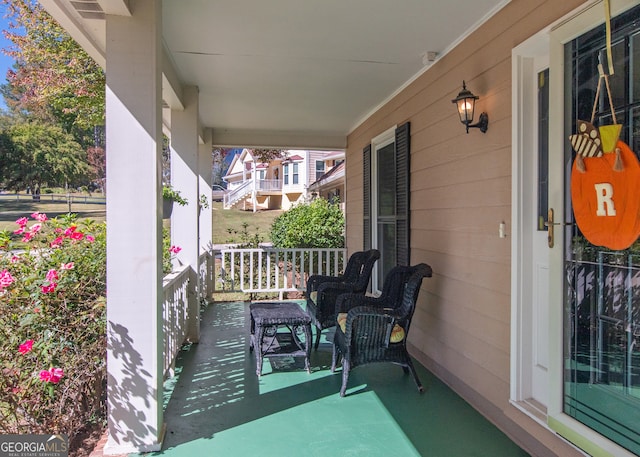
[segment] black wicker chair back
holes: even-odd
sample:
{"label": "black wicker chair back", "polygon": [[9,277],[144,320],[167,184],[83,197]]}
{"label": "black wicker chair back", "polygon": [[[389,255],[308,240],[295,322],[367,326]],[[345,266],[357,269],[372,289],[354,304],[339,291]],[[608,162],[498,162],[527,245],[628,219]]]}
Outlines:
{"label": "black wicker chair back", "polygon": [[429,265],[423,263],[413,266],[398,266],[393,268],[385,278],[382,294],[378,297],[369,297],[362,295],[344,294],[339,297],[336,303],[336,313],[339,325],[337,325],[333,345],[332,370],[334,372],[339,358],[342,358],[343,374],[341,396],[345,395],[350,370],[360,365],[381,362],[391,362],[400,365],[406,373],[411,372],[420,392],[423,388],[406,348],[406,343],[420,288],[423,278],[432,276],[432,270]]}
{"label": "black wicker chair back", "polygon": [[307,311],[312,319],[312,324],[317,328],[315,344],[315,350],[318,347],[322,330],[331,327],[335,326],[335,305],[338,295],[345,293],[364,294],[368,287],[374,263],[380,258],[379,250],[373,249],[372,250],[355,252],[349,258],[343,274],[339,276],[313,275],[307,280]]}

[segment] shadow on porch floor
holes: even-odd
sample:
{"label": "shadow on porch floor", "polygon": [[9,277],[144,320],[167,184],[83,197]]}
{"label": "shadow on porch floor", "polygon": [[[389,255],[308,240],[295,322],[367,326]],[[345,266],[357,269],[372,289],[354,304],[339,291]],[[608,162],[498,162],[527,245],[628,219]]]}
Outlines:
{"label": "shadow on porch floor", "polygon": [[311,354],[312,374],[303,371],[303,360],[274,359],[273,364],[265,360],[262,378],[258,381],[253,353],[249,352],[249,326],[248,303],[213,303],[203,312],[200,343],[181,353],[177,363],[177,376],[168,382],[173,390],[166,406],[165,417],[167,432],[162,451],[151,455],[176,456],[228,455],[236,457],[257,455],[285,457],[303,455],[308,457],[343,456],[427,456],[431,457],[484,456],[524,456],[528,455],[423,367],[415,363],[426,391],[420,396],[410,375],[405,375],[400,367],[390,364],[381,364],[359,367],[352,372],[346,398],[339,398],[340,373],[330,374],[331,346],[324,338],[318,351]]}

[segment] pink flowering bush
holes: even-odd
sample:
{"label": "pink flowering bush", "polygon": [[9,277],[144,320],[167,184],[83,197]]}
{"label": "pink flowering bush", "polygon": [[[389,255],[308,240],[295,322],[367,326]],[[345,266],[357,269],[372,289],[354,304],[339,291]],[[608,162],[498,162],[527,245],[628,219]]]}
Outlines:
{"label": "pink flowering bush", "polygon": [[69,435],[71,440],[93,422],[105,419],[106,354],[105,321],[106,268],[105,225],[88,222],[79,225],[73,217],[49,220],[44,213],[36,213],[17,219],[14,233],[0,232],[0,434],[47,433]]}

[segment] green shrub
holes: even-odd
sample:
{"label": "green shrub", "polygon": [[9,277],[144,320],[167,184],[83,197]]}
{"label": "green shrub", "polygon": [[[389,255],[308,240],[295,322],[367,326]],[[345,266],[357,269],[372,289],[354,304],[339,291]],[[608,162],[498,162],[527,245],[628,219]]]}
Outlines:
{"label": "green shrub", "polygon": [[271,239],[275,247],[282,248],[341,248],[345,246],[344,233],[345,220],[339,205],[330,203],[325,199],[319,198],[307,204],[298,205],[277,217],[274,221],[271,228]]}
{"label": "green shrub", "polygon": [[68,434],[70,442],[90,424],[104,420],[106,411],[106,305],[106,246],[105,225],[91,222],[76,223],[73,216],[50,220],[43,214],[33,213],[30,221],[23,217],[18,220],[15,235],[21,236],[26,250],[14,251],[8,234],[0,235],[0,391],[0,434],[20,434],[31,433]]}

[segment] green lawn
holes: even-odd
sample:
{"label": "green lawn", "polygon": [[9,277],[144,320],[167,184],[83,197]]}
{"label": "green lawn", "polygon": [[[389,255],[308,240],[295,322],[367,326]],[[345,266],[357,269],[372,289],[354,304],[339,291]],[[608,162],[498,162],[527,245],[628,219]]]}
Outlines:
{"label": "green lawn", "polygon": [[[0,196],[0,230],[8,230],[13,231],[18,227],[15,222],[19,218],[24,216],[28,217],[34,212],[39,212],[46,213],[49,218],[67,214],[69,210],[69,206],[67,203],[46,201],[46,195],[43,195],[40,202],[26,199],[16,200],[15,196],[11,194],[4,194]],[[80,219],[92,219],[99,222],[106,220],[106,204],[84,203],[73,203],[71,206],[71,212],[77,214]]]}
{"label": "green lawn", "polygon": [[242,231],[242,226],[243,222],[247,222],[247,231],[251,237],[257,233],[265,243],[270,241],[270,230],[273,220],[284,211],[276,210],[261,211],[254,213],[250,211],[244,211],[237,209],[223,210],[221,202],[213,202],[213,224],[212,243],[217,244],[242,241],[239,234],[231,235],[227,229]]}
{"label": "green lawn", "polygon": [[[229,229],[241,232],[243,223],[247,223],[247,232],[251,236],[258,234],[264,242],[270,241],[269,233],[272,222],[278,215],[283,214],[281,210],[261,211],[256,213],[236,209],[224,210],[221,202],[213,202],[212,210],[213,214],[213,231],[212,236],[214,244],[242,241],[239,234],[230,234]],[[67,203],[46,201],[46,195],[42,197],[41,201],[37,202],[23,198],[16,200],[13,194],[2,194],[0,198],[0,230],[8,230],[12,231],[17,228],[15,222],[19,217],[28,216],[34,212],[44,212],[50,218],[66,214],[69,210]],[[100,222],[106,220],[106,205],[102,204],[82,203],[72,203],[71,212],[78,214],[79,219],[92,219]],[[169,220],[164,220],[166,226]]]}

